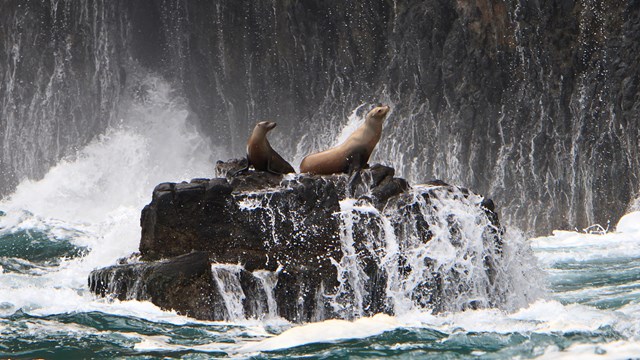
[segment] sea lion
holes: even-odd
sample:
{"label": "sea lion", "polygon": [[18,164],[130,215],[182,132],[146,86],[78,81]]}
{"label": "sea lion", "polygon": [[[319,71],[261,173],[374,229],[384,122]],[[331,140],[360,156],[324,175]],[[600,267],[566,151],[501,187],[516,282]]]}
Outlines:
{"label": "sea lion", "polygon": [[384,120],[391,107],[381,105],[374,108],[368,113],[364,122],[360,127],[349,136],[345,142],[338,146],[324,151],[306,156],[302,161],[300,168],[301,173],[320,174],[318,175],[341,173],[350,173],[365,168],[372,153],[381,136],[382,126]]}
{"label": "sea lion", "polygon": [[267,133],[277,126],[276,122],[263,121],[256,124],[250,137],[247,143],[247,157],[248,163],[246,168],[239,170],[232,175],[236,175],[247,170],[251,166],[260,171],[267,171],[271,173],[278,174],[295,173],[293,167],[285,160],[271,147],[269,142],[266,137]]}

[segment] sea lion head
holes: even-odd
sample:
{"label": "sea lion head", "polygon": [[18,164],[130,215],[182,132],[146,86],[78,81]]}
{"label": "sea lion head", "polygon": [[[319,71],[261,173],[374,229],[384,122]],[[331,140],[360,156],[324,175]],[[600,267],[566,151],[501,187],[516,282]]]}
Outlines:
{"label": "sea lion head", "polygon": [[390,107],[388,105],[384,105],[380,104],[372,109],[367,115],[366,118],[367,121],[372,121],[381,123],[389,112],[390,111]]}
{"label": "sea lion head", "polygon": [[265,135],[271,130],[276,127],[277,123],[273,122],[266,121],[262,121],[257,123],[253,130],[254,134],[258,135],[259,134]]}

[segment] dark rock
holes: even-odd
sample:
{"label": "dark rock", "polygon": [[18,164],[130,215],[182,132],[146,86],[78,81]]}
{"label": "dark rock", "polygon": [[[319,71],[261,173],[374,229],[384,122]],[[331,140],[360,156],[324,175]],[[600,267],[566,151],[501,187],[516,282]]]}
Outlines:
{"label": "dark rock", "polygon": [[426,184],[434,186],[448,186],[450,185],[443,181],[438,179],[433,179],[435,180],[430,180],[426,182]]}
{"label": "dark rock", "polygon": [[[132,263],[136,258],[113,267],[94,271],[90,278],[90,289],[101,296],[110,295],[123,299],[147,299],[162,307],[202,319],[228,319],[236,316],[257,317],[276,314],[292,321],[307,321],[335,317],[347,318],[381,312],[394,313],[385,290],[397,266],[408,277],[429,262],[425,259],[421,264],[411,263],[401,253],[396,265],[386,261],[389,234],[401,239],[395,251],[403,252],[413,242],[420,246],[429,242],[433,236],[429,224],[437,220],[440,201],[467,201],[473,195],[467,190],[437,182],[413,192],[404,179],[394,177],[394,169],[380,165],[374,165],[355,176],[340,175],[322,176],[300,175],[293,177],[250,171],[227,178],[205,179],[177,184],[163,183],[155,188],[151,202],[142,211],[141,222],[140,263]],[[414,294],[415,302],[439,310],[445,310],[446,286],[437,285],[442,274],[434,273]],[[477,199],[475,204],[491,225],[485,230],[488,249],[502,246],[502,229],[488,200]],[[454,246],[464,246],[454,214],[442,220],[449,228]],[[358,289],[353,288],[344,269],[356,264],[363,277]],[[241,293],[242,304],[231,308],[223,300],[231,292]],[[219,168],[234,172],[239,163],[218,163]],[[179,302],[179,297],[189,295],[198,298]],[[356,196],[354,203],[340,201]],[[487,269],[495,265],[487,262]],[[355,193],[349,187],[355,184]]]}
{"label": "dark rock", "polygon": [[203,252],[194,252],[164,261],[144,263],[117,265],[93,271],[89,277],[89,286],[90,290],[102,296],[112,296],[120,300],[149,300],[163,309],[174,310],[179,314],[202,319],[225,319],[224,313],[219,310],[225,308],[212,280],[211,265],[207,254]]}
{"label": "dark rock", "polygon": [[129,255],[129,256],[118,259],[117,262],[118,265],[122,265],[134,263],[138,263],[140,259],[140,254],[139,252],[135,252]]}
{"label": "dark rock", "polygon": [[393,177],[395,174],[395,169],[390,167],[379,164],[375,164],[369,168],[369,172],[371,175],[372,180],[371,183],[373,187],[379,186],[383,181]]}
{"label": "dark rock", "polygon": [[405,179],[397,178],[385,178],[378,186],[371,190],[371,194],[375,200],[376,207],[383,208],[389,198],[398,195],[404,192],[410,188],[409,184]]}
{"label": "dark rock", "polygon": [[155,187],[153,193],[167,191],[173,191],[175,188],[175,183],[161,183]]}
{"label": "dark rock", "polygon": [[280,185],[283,175],[275,174],[267,172],[258,171],[254,172],[248,172],[234,176],[229,180],[235,192],[251,191],[257,189],[275,188]]}
{"label": "dark rock", "polygon": [[492,199],[486,198],[482,201],[481,205],[482,207],[491,212],[495,212],[495,205]]}
{"label": "dark rock", "polygon": [[229,178],[233,174],[242,169],[246,168],[248,165],[248,161],[245,157],[241,159],[233,159],[226,161],[217,161],[215,169],[215,177],[225,177]]}
{"label": "dark rock", "polygon": [[195,184],[205,184],[209,182],[211,180],[207,178],[195,178],[190,180],[190,183]]}

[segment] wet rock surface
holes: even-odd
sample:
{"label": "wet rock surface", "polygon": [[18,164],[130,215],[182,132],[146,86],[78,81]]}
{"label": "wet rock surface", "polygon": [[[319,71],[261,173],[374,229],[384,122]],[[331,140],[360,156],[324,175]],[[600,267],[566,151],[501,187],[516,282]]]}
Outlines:
{"label": "wet rock surface", "polygon": [[147,300],[164,309],[172,309],[183,315],[201,319],[222,319],[224,315],[224,305],[218,292],[212,281],[212,273],[208,254],[203,252],[193,252],[166,260],[154,262],[142,262],[130,264],[121,264],[93,271],[89,277],[89,286],[92,291],[101,296],[110,296],[122,300]]}
{"label": "wet rock surface", "polygon": [[[483,220],[485,245],[490,254],[498,254],[502,243],[502,229],[494,212],[481,197],[470,201],[469,192],[438,181],[412,189],[404,179],[394,177],[394,169],[378,164],[357,174],[324,176],[294,175],[283,176],[251,171],[234,176],[228,175],[243,167],[242,161],[231,161],[217,165],[218,174],[227,176],[213,179],[194,179],[187,183],[161,183],[154,189],[151,203],[142,209],[141,222],[140,260],[93,271],[89,279],[90,290],[99,295],[126,299],[149,300],[158,306],[200,319],[214,320],[278,315],[292,321],[308,321],[339,317],[348,318],[381,312],[394,313],[389,301],[390,277],[424,277],[424,283],[416,285],[412,296],[418,306],[445,310],[436,276],[417,274],[416,267],[426,266],[430,259],[425,255],[416,263],[403,258],[404,247],[426,245],[433,236],[431,225],[433,214],[425,213],[425,209],[438,207],[436,199],[445,197],[471,204]],[[453,235],[458,229],[454,214],[447,225]],[[412,241],[390,241],[389,236]],[[357,287],[352,282],[354,276],[359,278]],[[491,264],[487,263],[486,271],[491,272]]]}

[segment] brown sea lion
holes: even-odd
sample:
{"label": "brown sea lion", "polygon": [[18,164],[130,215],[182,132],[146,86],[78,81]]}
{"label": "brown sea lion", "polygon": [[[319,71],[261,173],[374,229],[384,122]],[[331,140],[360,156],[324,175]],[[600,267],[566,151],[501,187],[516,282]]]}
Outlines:
{"label": "brown sea lion", "polygon": [[276,122],[262,121],[257,123],[247,143],[247,157],[248,163],[247,167],[236,172],[235,175],[247,170],[251,166],[260,171],[267,171],[271,173],[278,174],[295,173],[293,167],[285,160],[271,147],[269,142],[266,137],[267,133],[276,127]]}
{"label": "brown sea lion", "polygon": [[381,136],[382,126],[384,120],[391,107],[381,105],[372,109],[367,115],[364,123],[355,131],[349,136],[345,142],[338,146],[324,151],[306,156],[302,161],[300,168],[301,173],[321,174],[349,173],[366,167],[368,160]]}

